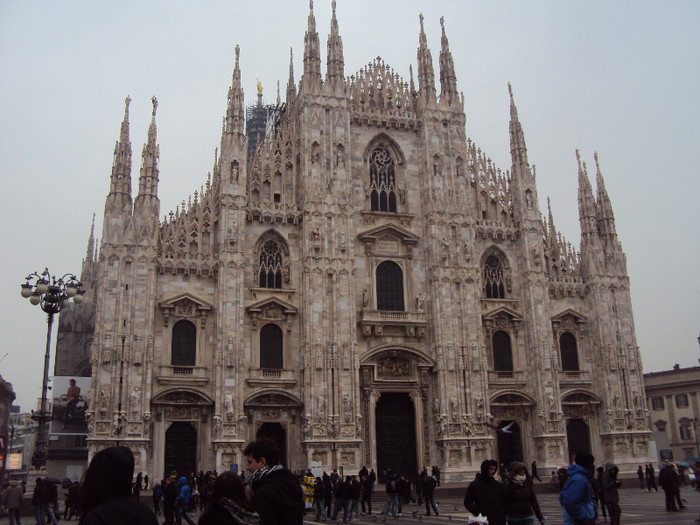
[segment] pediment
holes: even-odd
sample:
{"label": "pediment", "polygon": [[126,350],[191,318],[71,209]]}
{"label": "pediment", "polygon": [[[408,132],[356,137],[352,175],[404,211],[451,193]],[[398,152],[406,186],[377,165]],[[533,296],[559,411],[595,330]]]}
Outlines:
{"label": "pediment", "polygon": [[503,317],[508,317],[516,321],[523,321],[523,316],[516,311],[506,306],[501,306],[487,313],[483,314],[483,319],[495,320],[495,319]]}
{"label": "pediment", "polygon": [[415,245],[421,238],[408,230],[400,226],[393,223],[387,223],[362,232],[358,234],[358,238],[364,242],[375,242],[382,239],[389,238],[397,239],[407,245]]}
{"label": "pediment", "polygon": [[587,318],[583,314],[573,309],[569,308],[556,315],[551,318],[553,322],[559,321],[560,322],[564,320],[569,317],[573,317],[578,323],[583,323],[587,321]]}
{"label": "pediment", "polygon": [[260,314],[262,318],[276,319],[277,317],[276,313],[285,314],[290,314],[295,315],[297,312],[297,308],[293,305],[275,296],[262,299],[251,304],[246,307],[246,312]]}
{"label": "pediment", "polygon": [[196,297],[189,293],[183,293],[158,303],[161,309],[171,309],[176,311],[180,308],[190,308],[193,306],[196,310],[205,311],[211,310],[212,306],[211,304]]}

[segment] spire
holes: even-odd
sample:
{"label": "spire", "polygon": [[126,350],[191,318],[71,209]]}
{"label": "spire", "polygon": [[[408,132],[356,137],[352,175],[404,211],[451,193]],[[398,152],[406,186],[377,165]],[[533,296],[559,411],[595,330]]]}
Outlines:
{"label": "spire", "polygon": [[277,82],[277,88],[276,101],[276,105],[279,106],[281,102],[280,95],[280,83],[278,79]]}
{"label": "spire", "polygon": [[548,219],[548,223],[549,237],[556,240],[557,234],[556,229],[554,223],[550,199],[551,198],[547,197]]}
{"label": "spire", "polygon": [[597,203],[598,226],[599,232],[603,237],[607,237],[616,238],[616,234],[615,221],[611,203],[605,187],[604,180],[600,170],[598,155],[596,151],[594,155],[596,166]]}
{"label": "spire", "polygon": [[424,30],[424,18],[422,12],[419,16],[420,24],[419,45],[417,53],[418,65],[418,76],[419,94],[423,103],[427,104],[432,101],[434,102],[436,97],[435,92],[435,83],[434,72],[431,53],[427,46],[427,39]]}
{"label": "spire", "polygon": [[308,27],[304,39],[304,68],[300,90],[306,93],[316,92],[320,91],[322,81],[321,76],[320,63],[319,38],[316,29],[316,24],[313,12],[313,0],[310,0],[310,10],[308,18]]}
{"label": "spire", "polygon": [[578,195],[579,217],[582,239],[584,243],[597,235],[597,221],[596,204],[588,176],[585,162],[581,162],[579,150],[575,150],[578,164]]}
{"label": "spire", "polygon": [[293,59],[293,51],[290,46],[290,56],[289,73],[289,77],[286,92],[286,102],[288,106],[296,96],[296,87],[294,78]]}
{"label": "spire", "polygon": [[452,55],[449,49],[449,45],[445,30],[444,17],[440,17],[440,22],[442,30],[441,43],[441,49],[439,61],[440,69],[440,81],[441,87],[440,102],[449,106],[459,103],[459,99]]}
{"label": "spire", "polygon": [[511,155],[514,175],[516,171],[514,167],[520,166],[529,172],[529,167],[527,155],[527,150],[522,127],[518,117],[517,109],[514,102],[513,94],[511,84],[508,82],[508,88],[510,99],[510,137]]}
{"label": "spire", "polygon": [[151,122],[149,126],[147,142],[144,145],[142,152],[142,162],[139,180],[139,188],[136,200],[137,205],[142,198],[158,198],[158,183],[159,171],[158,167],[159,151],[159,147],[157,143],[157,137],[156,114],[158,102],[154,95],[151,100],[153,108]]}
{"label": "spire", "polygon": [[334,88],[344,83],[344,68],[343,47],[341,38],[339,34],[338,23],[336,16],[336,1],[332,0],[332,15],[330,33],[328,37],[327,48],[327,67],[326,80]]}
{"label": "spire", "polygon": [[235,65],[233,74],[231,87],[229,88],[226,118],[225,131],[229,133],[236,133],[243,136],[244,130],[244,93],[241,87],[241,77],[239,61],[240,49],[237,44],[235,47]]}
{"label": "spire", "polygon": [[93,213],[92,223],[91,230],[87,245],[86,255],[85,262],[95,262],[95,238],[94,234],[95,228],[95,213]]}
{"label": "spire", "polygon": [[123,120],[121,126],[119,140],[115,143],[110,189],[110,196],[115,195],[123,195],[131,199],[131,146],[129,134],[129,107],[131,99],[128,95],[125,101],[125,111]]}

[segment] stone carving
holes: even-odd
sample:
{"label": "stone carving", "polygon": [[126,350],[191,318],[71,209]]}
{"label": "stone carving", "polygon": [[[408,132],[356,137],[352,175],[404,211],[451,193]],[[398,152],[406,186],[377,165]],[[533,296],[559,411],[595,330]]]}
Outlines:
{"label": "stone carving", "polygon": [[234,404],[233,393],[229,392],[224,395],[224,406],[227,414],[230,418],[233,414],[234,410]]}
{"label": "stone carving", "polygon": [[377,360],[377,372],[379,376],[390,377],[404,377],[410,375],[410,364],[408,360],[397,357],[387,357]]}
{"label": "stone carving", "polygon": [[422,312],[425,299],[423,292],[419,292],[416,298],[416,307],[417,311]]}
{"label": "stone carving", "polygon": [[363,289],[362,292],[362,303],[364,307],[367,307],[369,304],[369,300],[370,298],[369,293],[367,289]]}
{"label": "stone carving", "polygon": [[131,413],[134,418],[138,416],[140,409],[140,387],[135,387],[132,391],[130,395]]}

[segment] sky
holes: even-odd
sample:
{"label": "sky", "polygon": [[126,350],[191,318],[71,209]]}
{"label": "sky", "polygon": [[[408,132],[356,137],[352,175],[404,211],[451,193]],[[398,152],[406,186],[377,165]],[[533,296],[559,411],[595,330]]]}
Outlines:
{"label": "sky", "polygon": [[[646,372],[698,364],[700,325],[700,176],[695,158],[700,142],[700,32],[700,1],[603,1],[337,0],[337,16],[344,47],[345,75],[350,76],[379,55],[408,82],[410,64],[416,72],[420,12],[425,16],[425,29],[439,80],[440,16],[444,16],[460,92],[464,92],[467,134],[503,171],[510,167],[508,81],[512,86],[532,165],[536,165],[539,206],[545,215],[549,196],[557,229],[575,246],[579,246],[576,148],[588,165],[594,187],[594,154],[596,150],[615,215],[618,236],[626,253],[637,336]],[[219,142],[237,44],[247,105],[254,101],[258,79],[263,85],[265,101],[274,102],[278,80],[284,99],[291,46],[297,83],[303,69],[303,40],[309,9],[308,0],[112,1],[0,1],[0,167],[2,272],[0,276],[0,322],[4,336],[0,345],[0,375],[12,384],[22,409],[30,409],[41,394],[47,316],[18,294],[27,274],[45,267],[58,274],[80,272],[94,212],[98,237],[126,95],[131,96],[132,188],[136,191],[140,158],[151,116],[151,96],[157,96],[161,215],[165,215],[205,184]],[[332,1],[315,1],[314,10],[321,44],[323,72]]]}

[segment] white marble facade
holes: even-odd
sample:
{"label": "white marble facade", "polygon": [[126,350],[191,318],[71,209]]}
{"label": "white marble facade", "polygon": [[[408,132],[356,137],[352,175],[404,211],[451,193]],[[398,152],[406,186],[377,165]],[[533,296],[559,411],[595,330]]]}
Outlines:
{"label": "white marble facade", "polygon": [[[585,163],[578,159],[579,205],[582,234],[579,252],[557,233],[551,213],[544,219],[512,93],[510,131],[512,167],[502,172],[466,136],[464,106],[457,84],[444,26],[439,59],[439,94],[421,17],[416,81],[402,79],[378,57],[362,70],[345,77],[342,43],[334,13],[328,43],[326,74],[322,76],[319,40],[312,11],[304,42],[304,71],[297,85],[291,65],[284,109],[264,142],[248,156],[238,52],[214,173],[187,203],[160,220],[156,105],[142,157],[137,196],[132,200],[128,100],[114,159],[98,263],[96,329],[92,350],[93,390],[89,441],[90,453],[117,441],[134,449],[138,469],[161,477],[166,467],[167,429],[182,424],[195,434],[195,468],[227,470],[230,464],[243,464],[242,449],[266,424],[281,429],[288,467],[300,470],[319,460],[324,468],[384,467],[385,410],[396,410],[413,422],[407,438],[416,467],[440,465],[445,480],[469,479],[484,458],[517,454],[546,468],[567,464],[570,435],[586,436],[598,461],[615,461],[624,470],[649,461],[649,438],[640,355],[636,344],[625,256],[617,239],[612,209],[596,159],[597,196],[593,194]],[[189,328],[194,361],[183,365],[174,358],[175,325]],[[269,343],[266,333],[283,346],[276,365],[260,359]],[[496,430],[511,420],[519,430],[519,445]]]}

